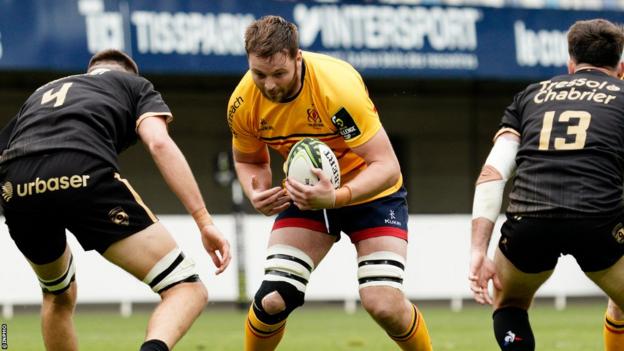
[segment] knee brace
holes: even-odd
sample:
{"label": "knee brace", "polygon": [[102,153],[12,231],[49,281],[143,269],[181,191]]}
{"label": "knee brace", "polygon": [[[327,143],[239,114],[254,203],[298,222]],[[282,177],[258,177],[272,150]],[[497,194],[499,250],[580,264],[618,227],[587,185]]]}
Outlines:
{"label": "knee brace", "polygon": [[[265,265],[265,274],[264,279],[254,298],[253,308],[259,320],[268,324],[276,324],[287,318],[290,313],[296,308],[303,305],[306,287],[311,273],[314,269],[314,264],[311,258],[304,252],[291,246],[283,245],[274,245],[269,248],[267,258]],[[273,292],[278,292],[285,303],[285,309],[277,314],[270,314],[265,311],[262,304],[262,298]]]}
{"label": "knee brace", "polygon": [[69,263],[65,271],[57,278],[49,280],[45,280],[39,277],[38,276],[39,283],[44,293],[50,293],[55,295],[59,295],[66,291],[70,286],[71,282],[75,281],[75,273],[76,269],[75,264],[73,259],[73,255],[70,255]]}
{"label": "knee brace", "polygon": [[185,256],[180,249],[176,247],[155,264],[143,280],[143,282],[149,285],[155,293],[160,293],[178,284],[185,282],[194,282],[199,281],[199,277],[196,271],[193,260]]}
{"label": "knee brace", "polygon": [[405,265],[405,260],[401,255],[387,251],[379,251],[369,255],[363,256],[358,259],[358,280],[360,289],[371,286],[388,286],[401,289],[403,281]]}

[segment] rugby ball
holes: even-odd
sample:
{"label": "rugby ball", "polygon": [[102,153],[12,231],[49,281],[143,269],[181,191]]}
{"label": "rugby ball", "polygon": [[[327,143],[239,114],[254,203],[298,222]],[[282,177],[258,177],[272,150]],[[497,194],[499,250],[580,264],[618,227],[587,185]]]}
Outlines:
{"label": "rugby ball", "polygon": [[337,158],[331,149],[326,144],[319,140],[314,138],[304,138],[295,144],[291,149],[284,165],[284,170],[287,177],[290,177],[306,185],[312,186],[318,183],[319,179],[312,171],[313,167],[320,169],[330,180],[336,190],[340,185],[340,167]]}

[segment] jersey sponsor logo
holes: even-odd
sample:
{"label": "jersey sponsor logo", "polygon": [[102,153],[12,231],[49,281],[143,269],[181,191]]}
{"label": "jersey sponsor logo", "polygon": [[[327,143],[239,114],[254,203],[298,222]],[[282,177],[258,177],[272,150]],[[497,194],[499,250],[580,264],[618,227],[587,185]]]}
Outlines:
{"label": "jersey sponsor logo", "polygon": [[2,186],[2,198],[3,198],[5,202],[9,202],[12,199],[13,195],[13,187],[11,182],[7,181]]}
{"label": "jersey sponsor logo", "polygon": [[340,134],[345,140],[349,140],[359,136],[361,132],[353,119],[344,107],[337,113],[332,118],[332,122],[337,129],[338,129]]}
{"label": "jersey sponsor logo", "polygon": [[618,244],[624,244],[624,224],[620,223],[618,223],[612,232],[612,235]]}
{"label": "jersey sponsor logo", "polygon": [[8,202],[16,193],[18,197],[23,197],[38,194],[62,190],[66,190],[71,188],[75,189],[87,187],[88,183],[89,175],[73,175],[69,176],[54,177],[46,179],[40,179],[38,176],[34,181],[15,185],[16,191],[14,194],[12,183],[6,182],[2,187],[2,197]]}
{"label": "jersey sponsor logo", "polygon": [[[564,100],[575,101],[585,101],[603,104],[608,104],[617,97],[609,93],[622,91],[620,87],[605,80],[601,81],[584,78],[578,78],[578,79],[555,81],[548,80],[540,82],[541,87],[538,93],[533,97],[533,101],[537,104],[553,101],[560,101]],[[577,90],[582,87],[592,90]]]}
{"label": "jersey sponsor logo", "polygon": [[318,129],[323,127],[324,126],[320,116],[318,112],[313,105],[312,107],[307,109],[306,114],[307,112],[307,116],[308,126]]}
{"label": "jersey sponsor logo", "polygon": [[108,215],[111,220],[114,224],[128,226],[129,224],[129,216],[122,207],[118,206],[109,211]]}
{"label": "jersey sponsor logo", "polygon": [[236,134],[233,128],[232,127],[232,123],[234,115],[238,108],[244,103],[244,98],[243,100],[242,96],[238,96],[231,106],[229,108],[227,119],[228,125],[233,135],[236,136]]}

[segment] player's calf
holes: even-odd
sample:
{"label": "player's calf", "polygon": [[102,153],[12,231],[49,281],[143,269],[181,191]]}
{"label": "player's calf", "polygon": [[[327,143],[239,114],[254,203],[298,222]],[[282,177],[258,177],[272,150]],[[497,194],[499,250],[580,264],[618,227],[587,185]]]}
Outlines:
{"label": "player's calf", "polygon": [[367,311],[386,331],[402,350],[409,351],[432,351],[431,341],[425,321],[422,315],[415,306],[409,303],[402,292],[402,285],[404,276],[405,262],[404,257],[396,253],[388,251],[380,251],[358,258],[358,277],[360,285],[360,295],[363,306]]}
{"label": "player's calf", "polygon": [[493,316],[494,332],[496,340],[502,350],[509,351],[531,351],[535,350],[535,342],[528,316],[527,310],[521,308],[509,306],[500,308],[493,312]]}
{"label": "player's calf", "polygon": [[603,334],[605,349],[607,351],[624,351],[624,312],[610,299],[605,316],[603,330]]}

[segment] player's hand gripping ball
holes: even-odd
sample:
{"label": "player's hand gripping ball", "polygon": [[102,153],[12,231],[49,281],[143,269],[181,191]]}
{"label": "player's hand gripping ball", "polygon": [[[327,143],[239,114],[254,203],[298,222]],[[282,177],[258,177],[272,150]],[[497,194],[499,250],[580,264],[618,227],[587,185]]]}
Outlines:
{"label": "player's hand gripping ball", "polygon": [[318,168],[327,176],[336,190],[340,185],[340,169],[338,161],[334,153],[326,144],[319,140],[314,138],[304,138],[295,144],[291,149],[284,165],[284,169],[286,176],[294,179],[303,184],[312,186],[318,183],[319,179],[312,171],[313,168]]}

